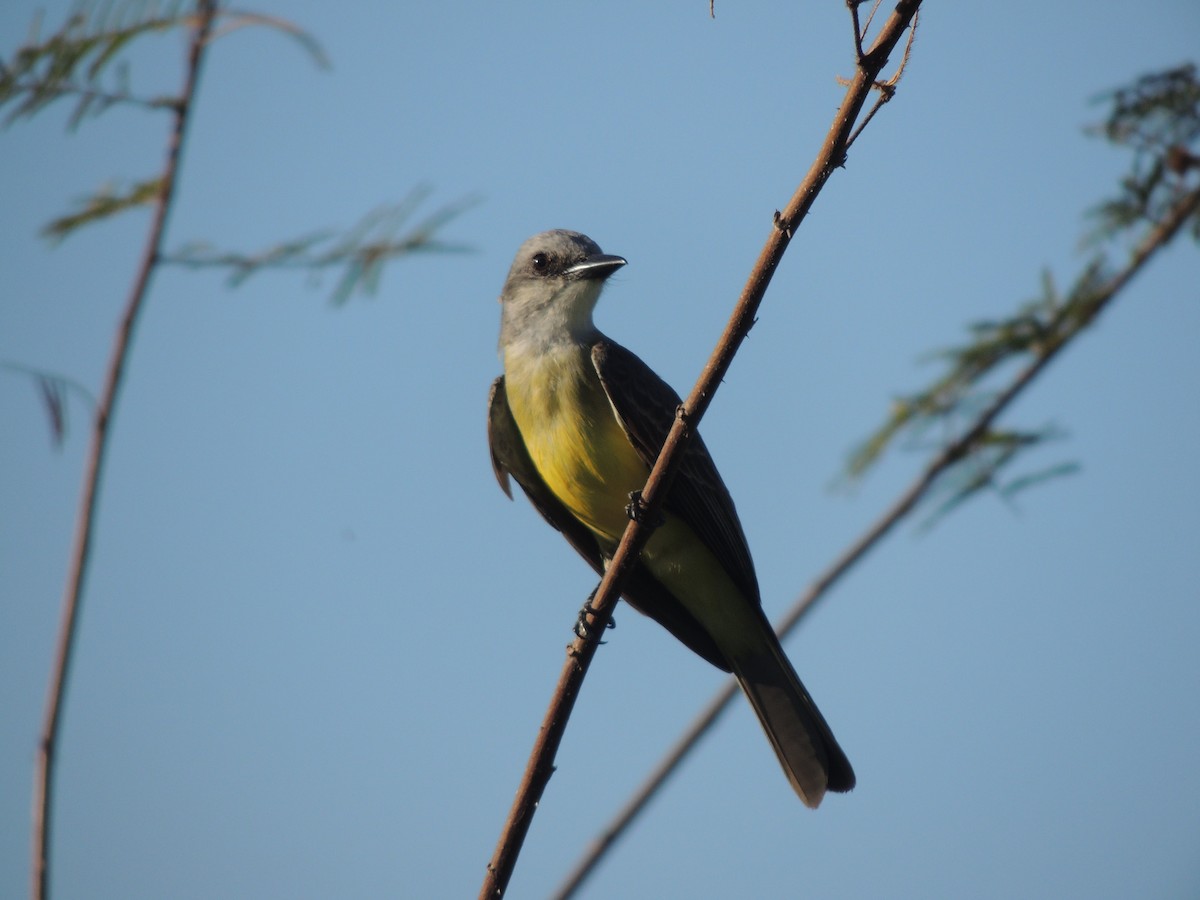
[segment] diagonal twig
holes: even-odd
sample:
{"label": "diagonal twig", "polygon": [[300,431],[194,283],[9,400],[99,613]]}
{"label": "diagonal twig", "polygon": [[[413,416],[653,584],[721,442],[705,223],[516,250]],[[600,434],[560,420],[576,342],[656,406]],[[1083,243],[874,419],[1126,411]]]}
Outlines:
{"label": "diagonal twig", "polygon": [[704,413],[743,339],[747,335],[770,281],[794,233],[833,171],[843,164],[847,140],[880,71],[909,26],[921,0],[900,0],[869,52],[860,55],[857,70],[818,156],[783,212],[775,214],[774,227],[752,271],[719,342],[691,393],[681,407],[640,498],[641,513],[631,520],[592,601],[585,608],[588,626],[571,646],[513,804],[485,876],[480,898],[503,897],[537,806],[554,768],[554,758],[583,680],[621,591],[622,582],[635,564],[653,528],[644,523],[653,522],[682,458],[682,451]]}
{"label": "diagonal twig", "polygon": [[45,900],[49,895],[49,868],[55,768],[55,756],[90,552],[101,479],[108,447],[109,426],[114,415],[137,321],[159,258],[175,188],[183,143],[209,33],[217,11],[217,0],[198,0],[196,21],[190,44],[184,88],[176,108],[152,223],[115,340],[103,389],[95,410],[91,446],[86,467],[76,531],[43,724],[37,751],[33,802],[32,893],[33,900]]}
{"label": "diagonal twig", "polygon": [[[1083,329],[1078,329],[1061,341],[1048,345],[1044,352],[1019,371],[959,438],[944,447],[893,504],[808,587],[776,627],[781,640],[791,633],[801,620],[834,585],[921,503],[944,473],[968,455],[974,444],[985,437],[995,421]],[[558,900],[572,897],[601,860],[643,810],[738,694],[736,682],[731,678],[694,720],[570,871],[553,896]],[[1101,313],[1161,248],[1168,244],[1200,209],[1200,188],[1181,196],[1167,215],[1137,246],[1124,268],[1110,277],[1098,292],[1090,313],[1089,324]]]}

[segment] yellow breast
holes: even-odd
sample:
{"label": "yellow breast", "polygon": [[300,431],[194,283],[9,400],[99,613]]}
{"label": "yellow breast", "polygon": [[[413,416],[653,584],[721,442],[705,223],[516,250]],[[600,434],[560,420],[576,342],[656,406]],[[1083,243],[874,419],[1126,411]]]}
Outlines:
{"label": "yellow breast", "polygon": [[625,512],[629,493],[643,487],[649,471],[626,436],[614,414],[585,347],[573,346],[545,353],[523,355],[510,350],[505,357],[506,389],[509,405],[531,457],[548,487],[579,520],[605,541],[616,543],[629,521]]}

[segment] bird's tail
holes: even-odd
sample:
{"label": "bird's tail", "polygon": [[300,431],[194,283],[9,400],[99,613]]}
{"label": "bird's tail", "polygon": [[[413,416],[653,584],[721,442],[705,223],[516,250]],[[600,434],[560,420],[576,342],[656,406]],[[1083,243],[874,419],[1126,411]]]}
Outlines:
{"label": "bird's tail", "polygon": [[755,711],[790,782],[806,806],[817,808],[826,791],[845,792],[854,788],[856,779],[852,768],[826,722],[792,667],[764,616],[762,620],[764,639],[755,648],[730,655],[729,662],[740,685]]}

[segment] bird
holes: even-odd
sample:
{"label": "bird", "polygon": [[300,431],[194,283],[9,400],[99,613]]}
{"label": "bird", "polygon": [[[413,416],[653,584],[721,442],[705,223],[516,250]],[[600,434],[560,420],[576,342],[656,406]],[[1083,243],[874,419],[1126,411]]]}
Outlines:
{"label": "bird", "polygon": [[[636,355],[597,330],[592,315],[608,277],[628,263],[623,257],[606,254],[586,234],[560,229],[536,234],[521,244],[502,288],[499,351],[504,371],[490,386],[487,431],[492,468],[502,490],[512,499],[511,476],[543,516],[601,576],[625,531],[631,494],[643,488],[682,402],[674,390]],[[847,792],[856,785],[855,773],[828,725],[790,663],[764,613],[751,554],[731,496],[699,434],[693,434],[663,506],[663,514],[622,592],[628,604],[655,620],[708,663],[733,674],[753,708],[793,789],[807,807],[817,808],[826,792]]]}

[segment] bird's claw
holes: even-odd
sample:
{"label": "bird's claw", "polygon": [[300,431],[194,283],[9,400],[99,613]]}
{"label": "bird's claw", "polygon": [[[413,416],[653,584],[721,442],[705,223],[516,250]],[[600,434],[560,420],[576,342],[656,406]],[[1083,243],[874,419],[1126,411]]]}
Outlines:
{"label": "bird's claw", "polygon": [[[590,635],[591,627],[589,620],[598,612],[592,604],[597,590],[593,590],[580,611],[576,622],[573,628],[573,632],[577,638],[586,639]],[[616,627],[615,621],[610,618],[604,628],[611,629]],[[600,641],[601,645],[606,642]]]}
{"label": "bird's claw", "polygon": [[656,515],[655,520],[651,523],[646,515],[647,507],[644,501],[642,490],[637,490],[629,493],[630,502],[626,505],[625,510],[627,517],[641,524],[657,528],[665,523],[665,517],[661,512]]}

